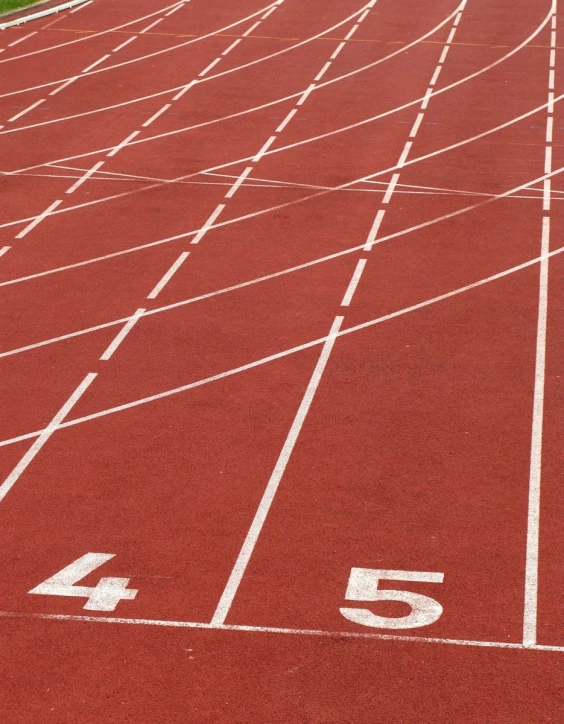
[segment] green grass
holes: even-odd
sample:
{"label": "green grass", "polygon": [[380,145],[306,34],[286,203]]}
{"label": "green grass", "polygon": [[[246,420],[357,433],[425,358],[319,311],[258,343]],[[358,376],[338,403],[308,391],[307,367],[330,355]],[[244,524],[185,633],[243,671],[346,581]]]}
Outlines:
{"label": "green grass", "polygon": [[34,4],[39,0],[0,0],[0,13],[25,7]]}

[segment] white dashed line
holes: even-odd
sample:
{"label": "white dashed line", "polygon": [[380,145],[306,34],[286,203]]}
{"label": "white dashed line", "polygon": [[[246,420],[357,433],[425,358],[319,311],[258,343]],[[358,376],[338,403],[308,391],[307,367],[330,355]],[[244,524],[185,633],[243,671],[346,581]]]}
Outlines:
{"label": "white dashed line", "polygon": [[184,262],[189,255],[189,252],[183,252],[152,290],[147,296],[148,299],[155,299],[172,277]]}
{"label": "white dashed line", "polygon": [[142,124],[142,127],[147,127],[155,120],[165,112],[171,107],[171,104],[166,104],[150,118]]}
{"label": "white dashed line", "polygon": [[366,264],[367,259],[360,259],[358,262],[350,282],[347,290],[341,303],[341,306],[349,306],[357,287]]}
{"label": "white dashed line", "polygon": [[79,179],[66,191],[66,194],[71,194],[78,188],[100,168],[104,165],[103,161],[98,162],[90,169]]}
{"label": "white dashed line", "polygon": [[29,112],[40,105],[45,102],[46,98],[43,98],[18,113],[12,117],[8,119],[8,122],[12,122],[16,120]]}
{"label": "white dashed line", "polygon": [[135,131],[130,135],[107,154],[108,157],[111,157],[115,155],[124,147],[134,138],[141,132]]}
{"label": "white dashed line", "polygon": [[136,310],[136,311],[116,336],[102,355],[99,360],[106,361],[110,359],[118,347],[132,329],[137,322],[146,311],[143,307]]}
{"label": "white dashed line", "polygon": [[242,173],[237,180],[226,194],[224,198],[232,198],[238,189],[247,177],[252,171],[252,167],[248,166]]}
{"label": "white dashed line", "polygon": [[56,200],[43,212],[38,216],[19,233],[14,238],[19,239],[23,238],[34,228],[46,217],[55,209],[62,203],[62,200]]}
{"label": "white dashed line", "polygon": [[203,226],[198,233],[190,243],[193,244],[198,244],[225,208],[225,205],[219,204]]}

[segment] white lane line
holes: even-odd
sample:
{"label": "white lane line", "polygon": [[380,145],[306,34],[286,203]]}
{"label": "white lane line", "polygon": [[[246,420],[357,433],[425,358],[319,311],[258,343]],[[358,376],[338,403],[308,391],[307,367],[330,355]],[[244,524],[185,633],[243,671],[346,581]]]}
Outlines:
{"label": "white lane line", "polygon": [[208,231],[225,208],[225,204],[219,204],[204,225],[199,231],[194,238],[190,243],[193,244],[198,244]]}
{"label": "white lane line", "polygon": [[61,85],[54,90],[49,93],[49,96],[54,96],[77,80],[79,76],[74,76],[76,77],[71,78]]}
{"label": "white lane line", "polygon": [[400,174],[396,173],[392,177],[382,201],[382,205],[388,204],[391,199],[395,189],[396,185],[400,178]]}
{"label": "white lane line", "polygon": [[257,542],[289,460],[291,456],[320,382],[342,323],[344,317],[336,317],[323,347],[319,358],[274,469],[266,487],[260,503],[212,619],[212,624],[223,624],[227,616]]}
{"label": "white lane line", "polygon": [[273,6],[275,7],[270,8],[260,19],[261,22],[265,20],[276,10],[277,10],[277,6]]}
{"label": "white lane line", "polygon": [[122,49],[135,40],[140,36],[136,35],[129,38],[112,50],[112,54],[113,53],[117,52]]}
{"label": "white lane line", "polygon": [[434,86],[437,80],[442,69],[442,65],[439,64],[436,68],[433,75],[429,85],[432,87],[433,86]]}
{"label": "white lane line", "polygon": [[278,133],[282,132],[286,126],[291,120],[298,111],[298,110],[299,109],[295,108],[290,111],[286,117],[277,128],[275,132]]}
{"label": "white lane line", "polygon": [[550,67],[553,68],[555,67],[556,52],[555,48],[552,48],[550,52]]}
{"label": "white lane line", "polygon": [[330,60],[335,60],[341,51],[345,46],[346,45],[346,41],[342,41],[338,46],[331,56],[330,55]]}
{"label": "white lane line", "polygon": [[421,105],[421,109],[425,110],[428,106],[430,99],[433,94],[433,91],[430,87],[426,92],[422,102]]}
{"label": "white lane line", "polygon": [[253,162],[258,162],[275,140],[278,136],[274,135],[268,139],[256,155],[252,159]]}
{"label": "white lane line", "polygon": [[202,77],[206,75],[216,64],[220,62],[221,58],[221,56],[215,59],[203,70],[199,73],[198,77]]}
{"label": "white lane line", "polygon": [[106,156],[110,157],[114,156],[134,138],[139,135],[140,131],[135,131],[131,134],[119,144],[110,151]]}
{"label": "white lane line", "polygon": [[56,208],[62,203],[62,200],[56,200],[43,212],[38,216],[19,233],[14,237],[17,239],[23,238],[34,228],[47,216]]}
{"label": "white lane line", "polygon": [[89,373],[55,416],[8,476],[0,486],[0,501],[2,501],[15,484],[26,469],[55,431],[95,378],[97,373]]}
{"label": "white lane line", "polygon": [[0,249],[0,257],[4,255],[6,253],[11,249],[11,246],[7,245]]}
{"label": "white lane line", "polygon": [[333,61],[329,61],[325,63],[325,64],[318,74],[315,76],[314,81],[319,81],[330,67],[331,67]]}
{"label": "white lane line", "polygon": [[7,47],[12,47],[20,43],[36,34],[37,34],[38,30],[28,34],[8,44]]}
{"label": "white lane line", "polygon": [[523,645],[529,647],[536,643],[538,592],[538,575],[542,454],[543,418],[545,386],[546,343],[548,300],[548,284],[550,232],[550,218],[543,217],[540,272],[539,277],[539,294],[535,370],[535,377],[531,439],[531,446],[527,529],[524,617],[523,630]]}
{"label": "white lane line", "polygon": [[[17,618],[122,625],[139,625],[224,631],[229,632],[239,632],[277,634],[304,636],[326,637],[338,640],[347,638],[380,641],[396,641],[404,643],[422,643],[489,648],[524,650],[524,646],[520,643],[423,637],[415,635],[402,635],[365,632],[337,631],[314,629],[300,629],[230,624],[218,625],[200,622],[154,619],[149,619],[97,616],[65,614],[49,614],[28,612],[0,611],[0,618]],[[530,648],[537,651],[563,652],[564,646],[548,646],[538,645]]]}
{"label": "white lane line", "polygon": [[357,22],[345,37],[345,41],[349,40],[354,34],[358,28],[359,26],[359,24]]}
{"label": "white lane line", "polygon": [[12,122],[16,120],[26,114],[40,105],[45,102],[46,98],[43,98],[18,113],[12,117],[8,119],[8,122]]}
{"label": "white lane line", "polygon": [[197,84],[198,81],[194,79],[180,90],[173,98],[172,100],[175,101],[182,97],[190,88]]}
{"label": "white lane line", "polygon": [[142,30],[141,29],[140,34],[144,34],[163,21],[164,18],[159,18]]}
{"label": "white lane line", "polygon": [[410,138],[414,138],[416,136],[420,126],[425,114],[422,112],[420,112],[417,117],[409,135]]}
{"label": "white lane line", "polygon": [[365,267],[367,259],[360,259],[358,262],[346,292],[341,303],[341,306],[349,306],[357,287]]}
{"label": "white lane line", "polygon": [[362,23],[363,21],[369,13],[370,12],[370,8],[367,8],[358,19],[358,24]]}
{"label": "white lane line", "polygon": [[546,141],[546,143],[552,143],[553,139],[553,117],[548,117],[547,120]]}
{"label": "white lane line", "polygon": [[165,104],[162,108],[155,113],[155,114],[142,124],[142,127],[148,127],[153,122],[161,115],[168,110],[171,106],[171,104]]}
{"label": "white lane line", "polygon": [[242,37],[246,37],[247,36],[252,32],[260,25],[261,21],[260,20],[256,22],[248,29],[248,30],[243,33],[242,32]]}
{"label": "white lane line", "polygon": [[552,68],[549,72],[549,84],[548,86],[550,90],[554,90],[555,80],[555,72]]}
{"label": "white lane line", "polygon": [[236,192],[241,185],[247,177],[252,171],[253,167],[249,166],[243,171],[239,177],[226,194],[224,198],[229,198],[233,197]]}
{"label": "white lane line", "polygon": [[69,11],[69,15],[77,12],[92,4],[94,0],[88,0],[88,1],[80,5],[80,6]]}
{"label": "white lane line", "polygon": [[172,277],[188,257],[190,252],[183,252],[164,275],[161,279],[147,296],[148,299],[155,299]]}
{"label": "white lane line", "polygon": [[447,39],[446,44],[448,45],[452,44],[454,38],[456,33],[456,28],[453,27]]}
{"label": "white lane line", "polygon": [[551,146],[547,146],[545,150],[545,158],[544,173],[549,175],[552,169],[552,148]]}
{"label": "white lane line", "polygon": [[439,60],[439,64],[444,64],[447,55],[449,51],[451,46],[449,45],[445,45]]}
{"label": "white lane line", "polygon": [[79,179],[68,189],[67,188],[66,194],[71,194],[78,188],[100,168],[104,165],[104,161],[100,161],[93,166]]}
{"label": "white lane line", "polygon": [[99,359],[105,361],[109,360],[121,343],[129,333],[137,322],[146,311],[144,308],[139,308],[135,312],[116,336]]}
{"label": "white lane line", "polygon": [[305,101],[312,91],[316,88],[316,84],[310,84],[310,86],[303,93],[300,97],[296,104],[297,106],[301,106]]}
{"label": "white lane line", "polygon": [[88,72],[110,57],[110,54],[106,54],[100,58],[83,70],[82,69],[81,74],[87,73]]}
{"label": "white lane line", "polygon": [[405,146],[399,159],[397,164],[397,168],[400,168],[404,166],[405,162],[413,144],[411,144],[413,143],[408,141],[405,145]]}
{"label": "white lane line", "polygon": [[176,12],[181,8],[184,7],[184,3],[182,3],[173,8],[166,13],[165,13],[164,17],[168,17]]}
{"label": "white lane line", "polygon": [[[221,53],[221,56],[225,56],[233,50],[238,44],[242,42],[242,38],[238,38],[226,49]],[[272,8],[273,11],[276,8]]]}
{"label": "white lane line", "polygon": [[545,179],[543,185],[543,211],[550,211],[551,205],[551,179]]}
{"label": "white lane line", "polygon": [[370,251],[375,242],[380,226],[385,215],[386,211],[382,209],[377,212],[376,217],[365,243],[364,250],[366,251]]}
{"label": "white lane line", "polygon": [[458,12],[455,18],[453,25],[455,27],[457,27],[460,21],[462,16],[462,12]]}

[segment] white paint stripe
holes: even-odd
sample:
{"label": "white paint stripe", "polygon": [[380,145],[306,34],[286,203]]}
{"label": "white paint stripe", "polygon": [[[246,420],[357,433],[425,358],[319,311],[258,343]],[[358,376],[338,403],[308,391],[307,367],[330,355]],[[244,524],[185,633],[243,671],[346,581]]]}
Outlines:
{"label": "white paint stripe", "polygon": [[12,122],[16,120],[26,114],[40,105],[45,102],[46,98],[43,98],[18,113],[12,117],[8,119],[8,122]]}
{"label": "white paint stripe", "polygon": [[154,115],[142,124],[142,127],[147,127],[155,120],[161,115],[168,110],[171,106],[171,104],[165,104],[161,109],[157,111]]}
{"label": "white paint stripe", "polygon": [[77,80],[79,76],[75,76],[67,81],[57,88],[49,93],[49,96],[54,96]]}
{"label": "white paint stripe", "polygon": [[330,57],[330,60],[335,60],[336,58],[344,47],[345,47],[346,43],[345,40],[338,45],[336,49]]}
{"label": "white paint stripe", "polygon": [[551,207],[551,179],[545,179],[543,185],[543,211],[549,211]]}
{"label": "white paint stripe", "polygon": [[97,163],[90,169],[79,179],[66,191],[67,194],[71,194],[85,182],[89,178],[104,164],[103,160]]}
{"label": "white paint stripe", "polygon": [[85,2],[77,7],[69,11],[69,15],[77,12],[92,4],[94,0],[87,0],[87,2]]}
{"label": "white paint stripe", "polygon": [[11,248],[11,246],[7,245],[0,249],[0,257],[7,253]]}
{"label": "white paint stripe", "polygon": [[555,82],[555,72],[552,68],[549,72],[549,82],[548,86],[550,90],[554,90]]}
{"label": "white paint stripe", "polygon": [[314,81],[317,81],[321,79],[326,72],[331,66],[332,62],[328,60],[318,74],[315,76]]}
{"label": "white paint stripe", "polygon": [[547,146],[545,150],[545,157],[544,174],[550,174],[552,169],[552,146]]}
{"label": "white paint stripe", "polygon": [[437,80],[442,69],[442,65],[438,65],[435,70],[431,79],[430,84],[431,87],[434,86]]}
{"label": "white paint stripe", "polygon": [[439,64],[443,64],[445,61],[447,55],[451,46],[447,45],[443,48],[443,50],[439,60]]}
{"label": "white paint stripe", "polygon": [[422,112],[420,112],[417,117],[411,130],[409,137],[412,138],[416,136],[420,126],[425,114]]}
{"label": "white paint stripe", "polygon": [[117,52],[122,49],[135,40],[139,37],[138,35],[134,35],[126,40],[111,51],[114,53]]}
{"label": "white paint stripe", "polygon": [[369,13],[370,12],[370,8],[367,8],[358,19],[358,24],[362,23],[363,21]]}
{"label": "white paint stripe", "polygon": [[433,91],[430,87],[426,92],[425,96],[421,104],[421,109],[425,110],[427,107],[430,99],[433,94]]}
{"label": "white paint stripe", "polygon": [[557,20],[555,12],[553,10],[553,15],[551,19],[551,28],[554,30],[556,30],[556,22]]}
{"label": "white paint stripe", "polygon": [[453,25],[455,27],[457,27],[460,21],[462,16],[462,12],[458,12],[456,16]]}
{"label": "white paint stripe", "polygon": [[456,33],[456,28],[453,27],[451,30],[446,42],[449,46],[452,43]]}
{"label": "white paint stripe", "polygon": [[311,92],[316,88],[316,84],[311,84],[301,96],[297,102],[296,106],[301,106],[305,101]]}
{"label": "white paint stripe", "polygon": [[554,113],[554,107],[555,97],[554,92],[549,92],[548,95],[548,100],[547,111],[550,115]]}
{"label": "white paint stripe", "polygon": [[344,317],[336,317],[323,347],[317,363],[278,459],[237,559],[212,619],[212,624],[223,624],[227,616],[257,542],[288,463],[320,382],[342,323]]}
{"label": "white paint stripe", "polygon": [[121,343],[129,333],[137,322],[145,312],[146,310],[140,307],[130,318],[101,356],[99,360],[105,361],[109,360]]}
{"label": "white paint stripe", "polygon": [[404,165],[412,146],[412,142],[406,142],[406,143],[399,160],[398,160],[397,168],[402,168]]}
{"label": "white paint stripe", "polygon": [[553,47],[550,52],[550,61],[549,63],[551,68],[554,68],[555,66],[556,55],[556,51]]}
{"label": "white paint stripe", "polygon": [[236,181],[227,193],[226,192],[225,198],[232,198],[238,189],[247,177],[252,171],[252,167],[249,166],[244,170]]}
{"label": "white paint stripe", "polygon": [[131,134],[119,144],[110,151],[107,155],[109,157],[115,156],[119,150],[120,150],[124,147],[134,138],[141,132],[135,131]]}
{"label": "white paint stripe", "polygon": [[225,204],[219,204],[210,216],[204,225],[199,231],[191,242],[191,244],[198,244],[201,239],[205,236],[208,231],[225,208]]}
{"label": "white paint stripe", "polygon": [[354,34],[358,28],[359,26],[359,24],[358,23],[353,26],[353,27],[347,34],[345,37],[345,41],[349,40]]}
{"label": "white paint stripe", "polygon": [[[238,625],[220,625],[198,622],[155,619],[148,619],[64,614],[51,614],[23,612],[0,611],[0,617],[9,618],[36,619],[54,621],[68,621],[89,623],[123,625],[142,625],[162,627],[182,628],[236,632],[260,633],[305,636],[326,637],[337,640],[342,639],[361,639],[379,641],[396,641],[404,643],[422,643],[489,648],[524,650],[523,645],[519,643],[423,637],[415,635],[401,635],[366,632],[335,631],[312,629],[300,629],[260,626]],[[538,645],[530,648],[537,651],[549,651],[560,652],[564,651],[564,646],[548,646]]]}
{"label": "white paint stripe", "polygon": [[276,129],[276,133],[278,133],[282,132],[287,125],[291,120],[297,112],[297,108],[295,108],[290,111],[286,117],[282,122]]}
{"label": "white paint stripe", "polygon": [[197,84],[198,80],[192,80],[192,81],[182,88],[173,98],[174,101],[178,100],[183,95],[192,87]]}
{"label": "white paint stripe", "polygon": [[164,17],[168,17],[175,13],[176,12],[181,8],[184,7],[184,3],[182,3],[173,8],[166,13],[165,13]]}
{"label": "white paint stripe", "polygon": [[147,27],[140,31],[140,34],[144,34],[163,21],[164,17],[156,20],[149,25]]}
{"label": "white paint stripe", "polygon": [[254,162],[258,162],[275,140],[278,136],[274,135],[268,139],[259,151],[252,160]]}
{"label": "white paint stripe", "polygon": [[523,644],[528,647],[536,644],[539,546],[542,452],[543,418],[545,386],[546,342],[548,301],[548,280],[549,262],[548,257],[550,242],[550,219],[544,216],[542,229],[541,252],[542,260],[540,264],[539,291],[534,392],[530,466],[526,556],[525,593],[523,635]]}
{"label": "white paint stripe", "polygon": [[381,204],[388,204],[391,199],[395,189],[397,183],[401,175],[396,173],[392,177]]}
{"label": "white paint stripe", "polygon": [[551,48],[556,48],[556,33],[557,32],[553,31],[551,33],[551,40],[550,42]]}
{"label": "white paint stripe", "polygon": [[247,36],[257,28],[261,23],[260,19],[259,21],[255,22],[248,30],[243,33],[242,34],[243,38]]}
{"label": "white paint stripe", "polygon": [[378,232],[383,219],[385,215],[385,210],[381,209],[378,212],[365,244],[364,249],[366,251],[370,251],[377,237]]}
{"label": "white paint stripe", "polygon": [[100,58],[83,70],[80,72],[83,74],[88,72],[110,57],[110,56],[111,55],[107,54]]}
{"label": "white paint stripe", "polygon": [[14,238],[19,239],[23,238],[34,228],[47,216],[56,208],[62,203],[62,200],[56,200],[43,212],[38,216],[19,233]]}
{"label": "white paint stripe", "polygon": [[89,373],[73,393],[42,433],[38,437],[27,452],[0,486],[0,501],[2,501],[18,480],[58,427],[95,378],[96,373]]}
{"label": "white paint stripe", "polygon": [[277,6],[273,6],[275,7],[270,8],[260,19],[261,22],[267,19],[271,13],[272,14],[276,9],[277,11]]}
{"label": "white paint stripe", "polygon": [[[239,38],[238,38],[226,49],[221,53],[221,56],[224,56],[231,52],[241,41],[243,39]],[[273,10],[275,9],[274,7]]]}
{"label": "white paint stripe", "polygon": [[164,275],[161,279],[147,296],[148,299],[155,299],[172,277],[188,257],[190,252],[183,252]]}
{"label": "white paint stripe", "polygon": [[202,77],[207,74],[207,72],[220,62],[221,58],[221,56],[215,59],[203,70],[199,73],[199,77]]}
{"label": "white paint stripe", "polygon": [[554,120],[552,116],[547,117],[546,141],[546,143],[552,143],[553,139],[553,122]]}
{"label": "white paint stripe", "polygon": [[367,259],[360,259],[358,262],[353,274],[346,292],[341,303],[341,306],[349,306],[357,287],[366,264]]}
{"label": "white paint stripe", "polygon": [[33,32],[28,34],[8,44],[7,47],[12,47],[35,35],[39,31],[35,31]]}

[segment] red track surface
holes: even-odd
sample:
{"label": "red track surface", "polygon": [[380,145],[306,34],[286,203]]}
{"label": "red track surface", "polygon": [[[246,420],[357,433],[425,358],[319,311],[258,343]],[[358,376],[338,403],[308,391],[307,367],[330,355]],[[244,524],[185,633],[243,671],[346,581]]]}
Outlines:
{"label": "red track surface", "polygon": [[[562,722],[564,619],[563,493],[564,259],[562,70],[561,11],[552,0],[416,0],[206,1],[96,0],[81,9],[2,32],[0,63],[0,292],[2,303],[0,454],[0,620],[5,674],[0,701],[5,722],[332,722],[474,722],[511,723]],[[35,588],[88,554],[112,554],[52,587]],[[423,601],[423,618],[406,627]]]}

